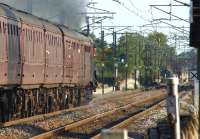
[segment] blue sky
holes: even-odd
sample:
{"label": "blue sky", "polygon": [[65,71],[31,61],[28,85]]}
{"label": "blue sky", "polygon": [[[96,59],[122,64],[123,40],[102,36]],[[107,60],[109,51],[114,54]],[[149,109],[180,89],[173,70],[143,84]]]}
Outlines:
{"label": "blue sky", "polygon": [[[96,7],[111,11],[112,12],[116,12],[116,13],[113,20],[106,19],[103,23],[103,25],[122,25],[134,26],[130,29],[135,30],[140,30],[139,26],[143,25],[148,24],[154,19],[165,18],[170,20],[170,16],[155,9],[150,7],[149,5],[164,4],[170,4],[170,1],[174,4],[180,4],[173,0],[118,0],[116,1],[120,1],[121,5],[119,3],[115,2],[112,0],[94,0],[92,1],[97,2],[99,3],[95,5]],[[174,34],[178,34],[182,36],[188,36],[189,32],[178,32],[171,27],[164,29],[157,28],[154,24],[154,27],[148,28],[143,28],[143,30],[145,30],[150,33],[150,30],[154,30],[165,33],[169,36]],[[173,14],[182,18],[185,19],[189,20],[189,10],[191,10],[187,7],[172,7],[172,14]],[[176,26],[183,27],[189,27],[189,23],[182,21],[176,21],[172,20],[174,21],[163,21],[169,23]],[[158,7],[165,11],[170,12],[170,7]],[[185,3],[190,3],[190,0],[178,0]],[[161,26],[166,26],[168,25],[162,24],[158,24]],[[99,30],[94,31],[97,33],[101,31]],[[185,30],[189,31],[189,29],[185,28]],[[110,39],[108,36],[108,40],[111,40],[111,36]],[[173,17],[172,17],[172,19],[177,19]],[[174,42],[170,42],[168,43],[172,43]],[[183,43],[187,43],[189,42],[185,42]],[[129,10],[125,9],[128,8]]]}
{"label": "blue sky", "polygon": [[[144,18],[147,19],[151,19],[152,17],[150,16],[157,17],[170,17],[165,14],[163,14],[160,12],[154,9],[151,10],[150,6],[148,5],[157,4],[169,4],[170,2],[170,0],[118,0],[122,3],[127,7],[128,7],[133,11],[134,11]],[[104,9],[106,9],[112,11],[117,12],[115,20],[117,24],[127,24],[128,21],[132,21],[128,23],[131,24],[142,24],[140,23],[144,21],[142,19],[130,12],[121,6],[116,2],[115,2],[112,0],[94,0],[96,1],[100,4],[98,5]],[[188,18],[188,12],[189,14],[188,8],[174,7],[172,9],[172,13],[173,13],[184,18]],[[165,8],[161,8],[167,11],[171,10],[170,9],[169,7]],[[183,2],[188,3],[189,3],[189,0],[182,0]],[[178,3],[172,0],[172,4],[178,4]],[[125,20],[120,20],[120,19],[124,19]]]}
{"label": "blue sky", "polygon": [[[114,19],[107,19],[103,21],[103,25],[132,26],[134,26],[128,29],[131,30],[135,30],[139,31],[142,30],[147,33],[154,31],[162,32],[166,34],[170,37],[171,37],[175,34],[177,34],[181,36],[188,37],[189,33],[188,34],[189,28],[185,28],[186,32],[178,32],[172,27],[161,29],[155,25],[149,27],[141,28],[137,27],[147,24],[150,24],[149,20],[150,21],[161,18],[170,19],[170,16],[155,9],[150,7],[149,5],[164,4],[170,4],[170,1],[174,4],[180,4],[173,0],[87,0],[90,1],[97,2],[96,6],[95,7],[111,11],[111,12],[115,12]],[[172,14],[173,14],[185,19],[189,19],[189,8],[187,7],[172,7]],[[176,21],[172,20],[174,21],[164,21],[166,22],[176,26],[183,27],[189,27],[189,23],[187,23],[183,21]],[[0,0],[0,2],[5,2],[11,4],[19,4],[19,1],[25,1],[23,0]],[[170,7],[158,7],[168,12],[170,11]],[[112,42],[112,37],[111,35],[107,37],[106,38],[107,41]],[[99,37],[100,30],[96,29],[98,30],[95,30],[95,34]],[[186,3],[190,4],[190,0],[178,0]],[[169,44],[174,44],[173,40],[169,40]],[[157,26],[166,26],[166,24],[160,24]],[[106,31],[105,29],[105,34],[112,32],[110,31]],[[117,28],[114,30],[119,30],[122,28]],[[100,24],[96,24],[96,26],[100,26]],[[187,40],[184,43],[188,44]],[[25,7],[27,5],[25,5],[21,7]],[[121,5],[118,3],[120,1]],[[175,18],[171,17],[173,18],[171,19],[177,19]],[[186,48],[184,44],[184,49]],[[17,3],[15,2],[18,1]]]}
{"label": "blue sky", "polygon": [[[103,23],[103,24],[108,25],[108,24],[119,25],[125,25],[138,26],[150,23],[145,20],[149,20],[161,18],[170,18],[170,16],[159,11],[153,8],[149,8],[151,7],[148,5],[155,4],[169,4],[170,2],[170,0],[118,0],[122,3],[127,7],[133,11],[131,12],[129,11],[123,7],[123,6],[112,0],[92,0],[99,3],[95,6],[97,7],[111,11],[116,13],[114,16],[114,20],[108,20],[104,22]],[[172,7],[172,13],[180,17],[187,19],[189,18],[189,8],[183,7]],[[188,26],[188,24],[183,22],[172,22],[170,23],[175,24],[181,26]],[[171,8],[167,7],[167,8],[162,7],[158,7],[169,12]],[[184,1],[182,2],[189,3],[189,0],[181,0]],[[179,4],[177,3],[172,0],[172,4]]]}

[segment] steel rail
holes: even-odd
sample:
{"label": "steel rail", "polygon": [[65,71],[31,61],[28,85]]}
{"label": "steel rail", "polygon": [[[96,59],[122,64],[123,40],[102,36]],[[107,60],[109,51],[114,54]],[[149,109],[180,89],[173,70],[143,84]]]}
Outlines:
{"label": "steel rail", "polygon": [[62,133],[62,132],[71,130],[79,127],[89,123],[93,121],[115,113],[116,112],[120,110],[128,109],[133,106],[137,105],[141,103],[145,103],[156,99],[159,98],[165,98],[166,96],[166,94],[162,93],[159,94],[152,97],[149,96],[149,97],[142,99],[136,102],[131,103],[124,106],[117,108],[112,109],[114,110],[109,111],[99,114],[93,116],[76,122],[71,123],[61,127],[55,129],[35,136],[30,139],[47,139],[57,136]]}
{"label": "steel rail", "polygon": [[[163,107],[162,104],[165,100],[162,101],[155,105],[151,107],[150,108],[143,111],[131,117],[130,117],[118,124],[113,126],[113,127],[110,128],[110,130],[123,129],[129,126],[130,124],[131,123],[132,123],[138,119],[139,118],[143,116],[148,114],[150,112],[156,109],[162,108]],[[91,138],[92,139],[101,139],[101,135],[100,133]],[[185,96],[185,94],[181,94],[180,97],[181,98]]]}
{"label": "steel rail", "polygon": [[[47,119],[45,118],[50,117],[63,114],[64,113],[77,111],[83,109],[88,109],[92,106],[88,105],[83,106],[77,107],[76,107],[68,109],[63,110],[50,113],[38,115],[34,116],[21,119],[11,121],[4,123],[1,124],[1,127],[7,127],[23,123],[29,123],[27,122],[37,121],[43,119]],[[106,100],[103,99],[97,102],[94,102],[94,104],[100,104],[100,105],[104,103],[109,100],[117,99],[121,100],[120,99],[132,96],[135,97],[139,95],[144,91],[137,91],[139,90],[135,91],[129,92],[126,94],[121,94],[121,93],[114,96],[110,97]]]}
{"label": "steel rail", "polygon": [[[164,101],[160,102],[160,103],[155,105],[150,108],[139,113],[131,117],[130,117],[122,122],[110,128],[110,130],[120,129],[121,128],[126,128],[129,124],[130,126],[130,123],[134,121],[140,117],[145,115],[155,109],[159,109],[157,108],[161,107],[161,103]],[[95,136],[90,139],[101,139],[101,134],[100,133]]]}

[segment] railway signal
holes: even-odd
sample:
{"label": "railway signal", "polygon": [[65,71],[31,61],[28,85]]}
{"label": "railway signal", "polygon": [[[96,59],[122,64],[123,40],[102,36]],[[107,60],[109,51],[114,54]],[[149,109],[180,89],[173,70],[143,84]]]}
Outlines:
{"label": "railway signal", "polygon": [[190,33],[190,44],[193,48],[194,47],[198,48],[200,45],[199,33],[200,31],[200,1],[198,0],[191,0],[191,18],[190,22],[191,20]]}
{"label": "railway signal", "polygon": [[[200,48],[199,50],[200,42],[199,36],[200,30],[200,1],[198,0],[191,0],[191,13],[190,18],[191,18],[190,22],[191,20],[190,29],[190,46],[198,48],[197,49],[197,54],[198,52],[197,59],[197,77],[200,73]],[[200,126],[198,127],[199,129],[199,134],[200,132]],[[199,115],[200,113],[200,108],[199,110]],[[200,107],[200,102],[199,105]],[[199,121],[200,123],[200,118]],[[199,83],[199,80],[198,81]]]}

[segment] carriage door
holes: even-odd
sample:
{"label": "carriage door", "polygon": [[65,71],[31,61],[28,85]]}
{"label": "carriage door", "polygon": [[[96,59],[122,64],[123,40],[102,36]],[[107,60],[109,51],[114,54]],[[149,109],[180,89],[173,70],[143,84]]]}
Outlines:
{"label": "carriage door", "polygon": [[8,66],[8,83],[11,84],[20,84],[21,78],[21,65],[20,48],[20,41],[18,23],[17,21],[11,20],[8,19],[8,21],[6,25],[4,25],[7,33],[7,41],[6,39],[7,44],[7,48]]}

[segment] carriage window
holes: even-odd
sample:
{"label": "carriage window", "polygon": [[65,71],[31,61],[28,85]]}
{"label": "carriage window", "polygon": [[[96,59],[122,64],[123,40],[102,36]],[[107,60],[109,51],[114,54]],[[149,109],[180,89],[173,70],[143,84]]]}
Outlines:
{"label": "carriage window", "polygon": [[41,37],[41,32],[39,32],[39,39],[40,43],[41,41],[42,37],[41,39],[42,35]]}
{"label": "carriage window", "polygon": [[38,32],[38,41],[39,43],[41,38],[40,37],[40,32]]}
{"label": "carriage window", "polygon": [[54,42],[54,36],[52,36],[52,45],[54,46],[55,45]]}
{"label": "carriage window", "polygon": [[54,45],[53,42],[53,36],[51,34],[51,45],[53,46]]}
{"label": "carriage window", "polygon": [[13,34],[16,35],[16,27],[17,26],[13,25]]}
{"label": "carriage window", "polygon": [[53,47],[53,37],[52,34],[50,40],[51,38],[51,44]]}
{"label": "carriage window", "polygon": [[37,32],[38,42],[40,42],[40,32]]}
{"label": "carriage window", "polygon": [[53,35],[53,45],[55,46],[56,45],[55,42],[55,37]]}
{"label": "carriage window", "polygon": [[75,49],[75,43],[73,41],[72,44],[73,49]]}
{"label": "carriage window", "polygon": [[16,26],[16,36],[18,36],[18,26]]}
{"label": "carriage window", "polygon": [[47,35],[47,41],[49,44],[49,35]]}
{"label": "carriage window", "polygon": [[50,46],[50,35],[48,35],[48,40]]}
{"label": "carriage window", "polygon": [[8,30],[8,34],[10,34],[10,28],[9,24],[7,24]]}
{"label": "carriage window", "polygon": [[29,40],[29,33],[28,29],[26,29],[27,35],[27,40]]}
{"label": "carriage window", "polygon": [[55,46],[55,37],[53,35],[52,40],[53,46]]}
{"label": "carriage window", "polygon": [[15,34],[15,25],[12,25],[12,32],[14,36]]}
{"label": "carriage window", "polygon": [[5,33],[5,23],[3,21],[3,33]]}
{"label": "carriage window", "polygon": [[17,30],[18,30],[17,26],[15,26],[15,33],[17,37],[18,35]]}
{"label": "carriage window", "polygon": [[9,24],[7,24],[8,28],[8,34],[11,34],[11,29]]}
{"label": "carriage window", "polygon": [[21,28],[19,27],[17,27],[17,34],[20,35]]}
{"label": "carriage window", "polygon": [[13,34],[16,35],[16,27],[17,26],[13,25]]}
{"label": "carriage window", "polygon": [[1,21],[0,22],[0,32],[2,32],[2,28]]}
{"label": "carriage window", "polygon": [[42,43],[43,36],[42,32],[40,32],[40,35],[41,41]]}
{"label": "carriage window", "polygon": [[39,32],[37,30],[37,38],[39,44],[40,41]]}
{"label": "carriage window", "polygon": [[27,41],[28,36],[27,29],[25,29],[25,33],[26,39]]}
{"label": "carriage window", "polygon": [[10,24],[10,31],[11,35],[15,34],[13,32],[13,26],[14,25]]}
{"label": "carriage window", "polygon": [[28,40],[30,40],[30,30],[28,28]]}
{"label": "carriage window", "polygon": [[39,31],[38,34],[38,41],[41,42],[40,33]]}
{"label": "carriage window", "polygon": [[17,26],[14,26],[14,33],[17,37]]}
{"label": "carriage window", "polygon": [[29,41],[30,39],[30,34],[28,28],[27,30],[27,37]]}
{"label": "carriage window", "polygon": [[54,37],[54,45],[56,46],[57,45],[56,41],[56,37]]}
{"label": "carriage window", "polygon": [[55,46],[55,38],[56,37],[52,36],[52,45]]}
{"label": "carriage window", "polygon": [[48,35],[48,40],[50,46],[50,35]]}
{"label": "carriage window", "polygon": [[30,38],[31,42],[33,38],[32,31],[33,30],[30,30]]}
{"label": "carriage window", "polygon": [[37,35],[36,33],[37,39],[38,44],[39,42],[39,32],[37,30]]}
{"label": "carriage window", "polygon": [[33,41],[36,41],[35,32],[34,30],[33,33]]}
{"label": "carriage window", "polygon": [[50,35],[48,35],[48,36],[49,46],[50,44]]}
{"label": "carriage window", "polygon": [[38,42],[37,35],[37,31],[33,31],[34,35],[33,33],[34,37],[34,41]]}

